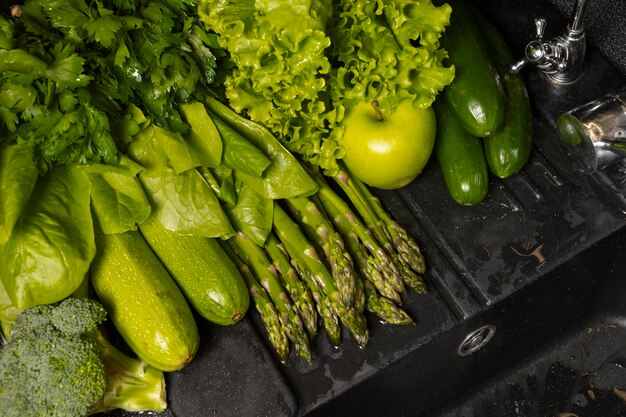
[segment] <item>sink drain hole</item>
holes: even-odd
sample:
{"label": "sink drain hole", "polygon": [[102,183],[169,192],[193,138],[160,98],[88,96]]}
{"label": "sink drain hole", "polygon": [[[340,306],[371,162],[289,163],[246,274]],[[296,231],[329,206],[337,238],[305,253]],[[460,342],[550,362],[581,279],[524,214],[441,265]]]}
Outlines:
{"label": "sink drain hole", "polygon": [[457,352],[461,356],[468,356],[482,349],[493,337],[496,331],[496,327],[492,325],[485,325],[467,334],[463,341],[459,346]]}

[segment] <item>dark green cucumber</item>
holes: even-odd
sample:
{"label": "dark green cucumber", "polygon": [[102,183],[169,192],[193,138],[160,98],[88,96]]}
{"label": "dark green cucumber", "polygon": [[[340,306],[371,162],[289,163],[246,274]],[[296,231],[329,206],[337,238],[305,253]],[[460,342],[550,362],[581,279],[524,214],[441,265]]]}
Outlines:
{"label": "dark green cucumber", "polygon": [[443,96],[452,111],[467,131],[474,136],[485,137],[492,135],[494,131],[498,129],[504,118],[505,102],[504,91],[500,77],[496,69],[477,25],[465,0],[449,0],[448,3],[452,8],[450,24],[442,35],[441,44],[448,53],[448,63],[455,66],[455,77],[451,84],[444,89]]}
{"label": "dark green cucumber", "polygon": [[461,205],[475,205],[481,203],[488,194],[489,180],[489,174],[481,139],[470,135],[459,122],[445,101],[438,100],[433,104],[437,117],[437,135],[435,143],[435,151],[446,186],[452,198]]}
{"label": "dark green cucumber", "polygon": [[164,371],[178,371],[192,360],[199,346],[199,334],[193,314],[182,293],[168,272],[145,241],[139,231],[129,231],[124,233],[112,234],[96,233],[97,252],[91,267],[90,279],[93,287],[114,325],[128,345],[144,362]]}
{"label": "dark green cucumber", "polygon": [[166,230],[151,216],[139,225],[140,230],[147,242],[170,273],[181,289],[189,302],[200,315],[210,321],[222,325],[230,325],[240,320],[245,314],[249,305],[249,295],[247,286],[238,269],[216,240],[200,236],[182,235]]}
{"label": "dark green cucumber", "polygon": [[488,19],[474,8],[473,13],[502,80],[507,101],[504,121],[499,129],[494,132],[490,137],[484,139],[485,154],[490,171],[498,177],[505,178],[517,173],[527,162],[531,153],[533,132],[533,125],[531,105],[524,81],[521,75],[511,73],[508,69],[514,58],[504,38]]}

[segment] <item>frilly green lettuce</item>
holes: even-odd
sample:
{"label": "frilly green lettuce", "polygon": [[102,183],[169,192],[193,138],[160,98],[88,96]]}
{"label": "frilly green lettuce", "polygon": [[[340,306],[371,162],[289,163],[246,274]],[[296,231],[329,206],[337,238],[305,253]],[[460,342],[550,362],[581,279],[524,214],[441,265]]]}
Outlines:
{"label": "frilly green lettuce", "polygon": [[449,20],[451,9],[447,5],[436,7],[428,0],[295,0],[287,2],[268,0],[199,0],[198,12],[207,29],[217,33],[222,47],[229,53],[234,69],[225,82],[225,94],[234,110],[267,127],[290,150],[309,162],[331,173],[337,168],[337,159],[344,155],[340,143],[343,130],[341,123],[347,111],[356,104],[365,101],[379,100],[382,112],[392,112],[401,99],[410,97],[420,107],[429,107],[438,93],[453,80],[454,68],[444,68],[442,61],[446,54],[439,46],[439,38]]}

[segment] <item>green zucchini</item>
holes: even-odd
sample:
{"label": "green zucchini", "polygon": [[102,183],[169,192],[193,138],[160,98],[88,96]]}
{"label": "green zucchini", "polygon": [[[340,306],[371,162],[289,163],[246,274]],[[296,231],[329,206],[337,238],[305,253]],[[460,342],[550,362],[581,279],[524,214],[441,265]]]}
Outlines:
{"label": "green zucchini", "polygon": [[478,137],[487,137],[497,130],[504,119],[505,99],[504,91],[501,80],[476,23],[464,0],[448,0],[449,4],[452,8],[450,23],[441,37],[441,44],[448,53],[448,63],[455,66],[455,79],[443,90],[443,97],[464,128],[471,134]]}
{"label": "green zucchini", "polygon": [[131,231],[115,234],[106,234],[96,231],[97,252],[91,267],[90,279],[95,292],[107,311],[113,324],[130,348],[145,362],[164,371],[175,371],[181,369],[192,360],[199,346],[199,333],[193,314],[182,293],[168,272],[138,231]]}
{"label": "green zucchini", "polygon": [[531,105],[524,81],[521,75],[511,73],[509,67],[514,58],[506,42],[502,36],[489,20],[474,8],[473,14],[503,82],[504,89],[507,100],[504,120],[500,128],[495,131],[490,137],[484,139],[485,154],[490,171],[495,175],[501,178],[506,178],[518,172],[527,162],[531,153],[533,132],[533,125]]}
{"label": "green zucchini", "polygon": [[488,194],[489,180],[489,173],[481,139],[470,135],[459,122],[445,101],[438,100],[433,104],[437,117],[437,134],[435,144],[435,151],[446,186],[452,198],[461,205],[476,205],[483,201]]}
{"label": "green zucchini", "polygon": [[215,239],[200,236],[184,235],[178,234],[165,229],[151,216],[139,225],[140,231],[150,246],[178,284],[182,291],[198,314],[210,321],[222,325],[230,325],[240,320],[245,314],[249,305],[249,293],[245,282],[238,269]]}

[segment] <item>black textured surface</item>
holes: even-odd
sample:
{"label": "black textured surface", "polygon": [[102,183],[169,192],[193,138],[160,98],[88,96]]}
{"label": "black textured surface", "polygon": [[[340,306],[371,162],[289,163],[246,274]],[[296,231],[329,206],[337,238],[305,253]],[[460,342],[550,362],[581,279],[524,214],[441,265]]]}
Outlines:
{"label": "black textured surface", "polygon": [[[626,74],[626,40],[626,2],[619,0],[587,0],[585,26],[585,31],[588,37],[589,43],[610,61],[614,62],[622,74]],[[549,0],[568,20],[573,10],[575,1],[573,0]]]}
{"label": "black textured surface", "polygon": [[[592,260],[579,264],[578,268],[590,275],[589,282],[578,282],[585,277],[579,274],[563,283],[569,286],[587,290],[587,296],[572,298],[570,302],[578,302],[569,309],[578,309],[575,319],[567,321],[560,327],[552,327],[555,332],[532,350],[532,354],[517,362],[512,358],[513,365],[479,386],[468,387],[469,392],[431,417],[503,417],[523,416],[528,417],[558,416],[597,417],[617,417],[626,416],[626,315],[626,282],[623,278],[626,273],[625,265],[612,254],[626,251],[626,233],[621,232],[591,249]],[[545,313],[556,312],[556,307],[547,307]]]}

